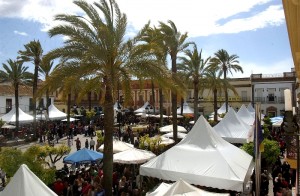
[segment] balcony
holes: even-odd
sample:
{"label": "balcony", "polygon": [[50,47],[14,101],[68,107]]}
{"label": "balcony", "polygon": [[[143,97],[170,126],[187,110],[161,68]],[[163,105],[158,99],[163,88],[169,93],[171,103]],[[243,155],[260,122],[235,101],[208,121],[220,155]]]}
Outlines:
{"label": "balcony", "polygon": [[266,103],[265,102],[266,100],[265,99],[267,98],[263,97],[254,97],[254,102]]}

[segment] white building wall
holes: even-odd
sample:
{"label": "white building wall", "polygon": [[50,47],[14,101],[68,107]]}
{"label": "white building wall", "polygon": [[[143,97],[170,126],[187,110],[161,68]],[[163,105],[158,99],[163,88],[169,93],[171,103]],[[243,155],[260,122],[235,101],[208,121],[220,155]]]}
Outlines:
{"label": "white building wall", "polygon": [[[6,110],[6,100],[8,99],[12,99],[12,107],[16,106],[15,105],[15,97],[13,96],[0,96],[0,116],[7,113]],[[27,96],[20,96],[19,99],[19,106],[24,112],[28,113],[32,113],[33,112],[29,110],[30,100],[31,97]],[[43,99],[44,107],[46,104],[46,97],[42,97]],[[51,99],[51,103],[55,102],[54,101],[54,97],[50,97]],[[39,103],[37,100],[37,107]]]}

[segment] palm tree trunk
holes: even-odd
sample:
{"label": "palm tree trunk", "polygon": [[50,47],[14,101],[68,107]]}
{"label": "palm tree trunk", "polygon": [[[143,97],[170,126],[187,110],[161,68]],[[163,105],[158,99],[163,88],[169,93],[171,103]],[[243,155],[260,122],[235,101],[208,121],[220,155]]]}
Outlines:
{"label": "palm tree trunk", "polygon": [[218,120],[218,113],[217,109],[218,111],[217,104],[217,89],[215,89],[213,90],[214,98],[214,121],[217,122]]}
{"label": "palm tree trunk", "polygon": [[[180,107],[181,105],[180,109],[181,107],[180,111],[180,114],[183,115],[183,112],[184,100],[182,97],[181,100]],[[177,111],[177,110],[176,109],[176,111]]]}
{"label": "palm tree trunk", "polygon": [[67,131],[71,130],[70,129],[70,119],[71,105],[71,93],[69,93],[67,99]]}
{"label": "palm tree trunk", "polygon": [[198,93],[199,95],[198,91],[199,93],[198,88],[198,82],[195,82],[194,85],[194,120],[195,124],[198,118],[198,110],[199,112],[198,105]]}
{"label": "palm tree trunk", "polygon": [[89,91],[88,94],[88,106],[90,112],[91,110],[91,91]]}
{"label": "palm tree trunk", "polygon": [[[173,138],[176,144],[178,142],[177,133],[178,129],[177,128],[177,93],[176,91],[172,91],[171,94],[172,111],[173,121]],[[177,72],[176,58],[177,58],[175,54],[171,54],[172,66],[172,75],[174,75],[175,76]]]}
{"label": "palm tree trunk", "polygon": [[18,88],[19,90],[19,86],[17,83],[15,86],[15,100],[16,116],[16,134],[19,130],[19,92]]}
{"label": "palm tree trunk", "polygon": [[37,128],[36,113],[36,93],[37,89],[38,73],[38,68],[39,68],[38,64],[35,63],[34,75],[33,84],[33,117],[34,117],[33,121],[33,125],[34,135],[36,139],[37,133]]}
{"label": "palm tree trunk", "polygon": [[160,111],[160,127],[164,126],[163,125],[163,100],[164,102],[163,98],[163,94],[162,89],[163,88],[159,87],[159,97],[160,103],[159,101],[160,107],[159,105]]}
{"label": "palm tree trunk", "polygon": [[[226,110],[226,114],[228,111],[228,94],[227,87],[226,85],[224,89],[225,91],[225,100]],[[224,71],[224,80],[226,80],[227,76],[226,72],[227,74],[227,69],[222,70]]]}
{"label": "palm tree trunk", "polygon": [[153,80],[151,80],[152,96],[152,100],[153,104],[152,102],[153,106],[153,113],[155,114],[156,113],[155,108],[155,97],[154,84]]}
{"label": "palm tree trunk", "polygon": [[112,185],[113,165],[113,129],[114,117],[113,104],[114,106],[112,92],[113,94],[112,85],[111,87],[112,82],[107,78],[104,78],[104,82],[106,86],[104,108],[105,115],[104,116],[104,128],[105,132],[104,133],[104,155],[103,162],[104,180],[105,178],[104,184],[105,194],[108,195],[112,195]]}

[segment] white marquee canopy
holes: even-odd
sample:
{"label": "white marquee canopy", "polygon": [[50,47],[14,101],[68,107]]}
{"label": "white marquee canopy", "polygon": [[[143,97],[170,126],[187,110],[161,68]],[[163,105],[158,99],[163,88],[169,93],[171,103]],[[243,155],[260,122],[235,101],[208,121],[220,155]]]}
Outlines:
{"label": "white marquee canopy", "polygon": [[224,117],[218,124],[214,126],[214,130],[225,140],[231,143],[247,143],[251,135],[251,126],[247,124],[247,123],[240,119],[236,112],[235,112],[233,108],[229,108],[229,110]]}
{"label": "white marquee canopy", "polygon": [[[12,108],[9,112],[1,117],[2,120],[8,123],[15,123],[16,121],[16,108]],[[33,122],[34,117],[26,113],[22,110],[19,107],[19,122],[22,123]]]}
{"label": "white marquee canopy", "polygon": [[222,139],[213,129],[203,116],[200,116],[196,123],[184,139],[176,145],[160,155],[152,159],[146,163],[140,166],[140,174],[143,176],[149,176],[165,180],[177,181],[178,179],[182,179],[191,184],[199,185],[203,186],[235,191],[242,192],[250,178],[254,165],[253,158],[244,151]]}
{"label": "white marquee canopy", "polygon": [[38,178],[25,164],[22,164],[12,178],[8,184],[2,192],[0,192],[0,196],[51,196],[57,196],[57,194],[55,193]]}

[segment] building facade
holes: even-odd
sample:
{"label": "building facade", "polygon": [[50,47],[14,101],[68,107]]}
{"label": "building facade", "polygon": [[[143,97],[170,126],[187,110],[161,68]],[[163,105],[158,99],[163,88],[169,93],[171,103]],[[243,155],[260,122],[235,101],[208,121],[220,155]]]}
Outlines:
{"label": "building facade", "polygon": [[[11,83],[0,83],[0,116],[9,112],[15,105],[15,100],[14,89]],[[19,88],[19,105],[20,109],[27,113],[32,113],[33,109],[33,100],[32,87],[28,86],[20,85]],[[46,104],[46,98],[45,96],[43,97],[37,101],[37,107],[40,108],[45,108]],[[54,96],[50,95],[50,103],[54,103]]]}
{"label": "building facade", "polygon": [[296,75],[293,70],[290,72],[285,72],[281,74],[252,74],[251,77],[252,93],[252,97],[253,103],[260,103],[261,107],[261,113],[271,116],[278,116],[283,115],[285,110],[284,92],[285,89],[290,89],[292,93],[292,104],[296,111],[297,110],[296,101]]}
{"label": "building facade", "polygon": [[[235,88],[236,94],[228,89],[228,104],[237,111],[244,103],[244,105],[260,103],[262,113],[272,116],[282,115],[284,111],[284,89],[290,89],[293,93],[292,99],[293,101],[293,106],[297,107],[297,96],[296,91],[297,85],[295,71],[292,68],[291,72],[286,72],[279,74],[274,74],[270,75],[264,74],[253,74],[249,77],[243,78],[232,78],[228,79],[230,84]],[[145,102],[149,102],[155,109],[158,113],[160,106],[159,86],[149,80],[142,83],[138,81],[132,81],[131,86],[131,99],[125,103],[122,91],[122,89],[114,93],[115,102],[119,102],[125,108],[131,109],[135,110],[143,106]],[[78,93],[73,93],[71,96],[71,106],[83,107],[92,109],[101,106],[101,94],[97,92],[91,92],[81,98],[80,102],[77,101]],[[0,84],[0,115],[8,112],[14,104],[14,92],[10,84]],[[213,93],[208,89],[201,89],[198,95],[198,102],[199,114],[208,115],[213,112]],[[20,87],[20,108],[26,112],[32,111],[32,88],[24,86]],[[66,101],[60,92],[56,91],[51,94],[51,103],[55,103],[56,107],[63,111],[67,111]],[[171,115],[171,90],[163,90],[163,113],[167,115]],[[187,102],[192,108],[194,101],[194,89],[188,89],[182,96],[178,96],[177,106],[180,107],[182,101]],[[221,107],[225,101],[225,92],[220,90],[218,93],[217,101],[218,107]],[[44,97],[38,101],[37,106],[46,105],[46,98]]]}

